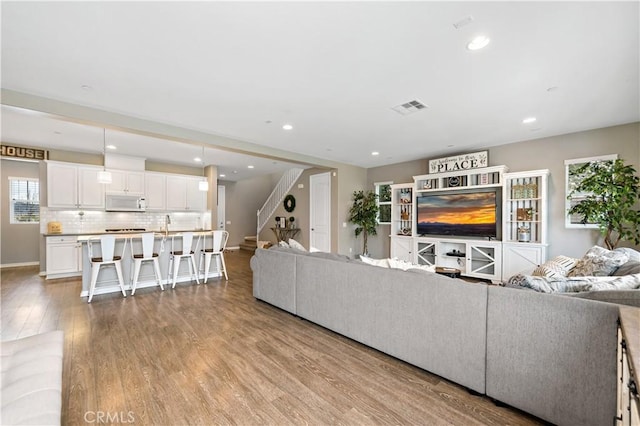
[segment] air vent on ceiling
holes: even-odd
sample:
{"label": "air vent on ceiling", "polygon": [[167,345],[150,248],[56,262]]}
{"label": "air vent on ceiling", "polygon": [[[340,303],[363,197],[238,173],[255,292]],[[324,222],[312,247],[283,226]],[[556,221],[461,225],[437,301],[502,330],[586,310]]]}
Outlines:
{"label": "air vent on ceiling", "polygon": [[469,15],[455,23],[453,23],[453,26],[457,29],[459,29],[469,24],[474,21],[474,20],[473,16]]}
{"label": "air vent on ceiling", "polygon": [[403,115],[407,115],[428,108],[428,106],[416,99],[404,103],[391,108],[393,110]]}

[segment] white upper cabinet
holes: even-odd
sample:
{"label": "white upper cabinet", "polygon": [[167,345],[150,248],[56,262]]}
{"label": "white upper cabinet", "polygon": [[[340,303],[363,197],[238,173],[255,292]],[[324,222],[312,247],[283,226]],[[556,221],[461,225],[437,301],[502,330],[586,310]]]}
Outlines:
{"label": "white upper cabinet", "polygon": [[163,211],[167,210],[167,204],[166,200],[167,190],[167,175],[160,173],[145,173],[145,188],[146,210],[154,210]]}
{"label": "white upper cabinet", "polygon": [[47,162],[47,196],[49,208],[68,208],[103,209],[105,206],[105,189],[103,184],[98,183],[98,172],[103,169],[100,167],[78,165],[70,163],[52,162]]}
{"label": "white upper cabinet", "polygon": [[200,177],[175,175],[177,176],[168,175],[166,181],[166,196],[167,210],[198,211],[202,211],[206,210],[206,204],[205,192],[198,189],[198,185],[202,178]]}
{"label": "white upper cabinet", "polygon": [[112,175],[112,183],[107,186],[106,190],[110,193],[121,193],[133,195],[143,195],[145,192],[145,173],[136,171],[114,170],[109,170]]}

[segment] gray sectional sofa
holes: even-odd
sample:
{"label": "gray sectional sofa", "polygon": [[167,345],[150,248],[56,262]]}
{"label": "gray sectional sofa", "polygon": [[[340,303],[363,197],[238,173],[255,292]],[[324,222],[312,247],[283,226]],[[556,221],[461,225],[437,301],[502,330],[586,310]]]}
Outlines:
{"label": "gray sectional sofa", "polygon": [[563,425],[611,425],[616,412],[616,357],[618,309],[616,305],[577,298],[570,298],[459,280],[421,270],[382,269],[330,253],[313,253],[275,247],[270,249],[257,249],[251,263],[253,274],[253,293],[256,298],[466,387],[553,423]]}

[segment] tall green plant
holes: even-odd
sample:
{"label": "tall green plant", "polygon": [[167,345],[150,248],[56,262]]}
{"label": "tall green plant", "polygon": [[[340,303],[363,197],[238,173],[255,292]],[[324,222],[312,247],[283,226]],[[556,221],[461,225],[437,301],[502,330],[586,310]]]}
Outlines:
{"label": "tall green plant", "polygon": [[366,255],[368,254],[367,244],[369,235],[376,235],[377,217],[378,213],[377,194],[372,191],[354,191],[353,196],[353,203],[349,211],[349,221],[357,225],[355,229],[355,236],[363,235],[363,254]]}
{"label": "tall green plant", "polygon": [[571,198],[577,194],[585,193],[589,194],[570,209],[568,213],[582,216],[582,223],[597,223],[604,238],[604,242],[609,250],[615,248],[621,240],[633,241],[636,245],[640,244],[640,211],[636,210],[640,197],[640,179],[632,166],[624,164],[621,159],[605,161],[592,161],[570,171],[570,176],[578,176],[579,182],[567,198]]}

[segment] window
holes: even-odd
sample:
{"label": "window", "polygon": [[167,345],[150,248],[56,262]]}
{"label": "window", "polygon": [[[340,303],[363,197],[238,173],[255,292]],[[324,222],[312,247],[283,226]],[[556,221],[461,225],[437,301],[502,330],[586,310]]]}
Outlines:
{"label": "window", "polygon": [[39,223],[40,217],[39,192],[39,181],[36,179],[9,177],[10,201],[10,224],[33,223]]}
{"label": "window", "polygon": [[379,183],[375,183],[375,192],[378,196],[377,201],[379,209],[378,218],[378,223],[383,224],[391,224],[391,187],[390,185],[394,182],[381,182]]}
{"label": "window", "polygon": [[617,159],[617,154],[612,154],[603,156],[566,160],[565,161],[565,196],[566,200],[565,211],[565,228],[598,228],[598,224],[594,223],[590,223],[582,224],[581,221],[582,218],[568,213],[569,209],[591,194],[583,194],[575,193],[570,197],[569,195],[581,180],[581,176],[575,175],[571,175],[571,172],[586,163],[593,161],[607,161]]}

